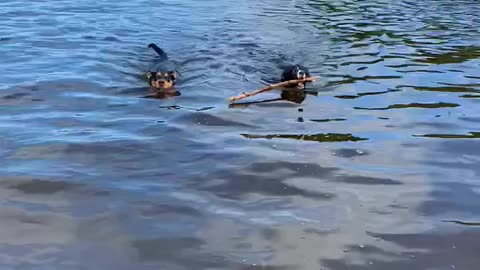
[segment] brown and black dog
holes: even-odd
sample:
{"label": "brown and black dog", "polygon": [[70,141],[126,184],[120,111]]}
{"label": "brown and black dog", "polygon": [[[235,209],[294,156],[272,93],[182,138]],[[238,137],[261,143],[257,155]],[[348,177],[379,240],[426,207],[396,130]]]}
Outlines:
{"label": "brown and black dog", "polygon": [[175,85],[177,78],[177,73],[172,62],[168,60],[168,57],[166,53],[154,43],[152,43],[147,46],[153,49],[159,56],[159,61],[155,67],[155,71],[150,71],[145,74],[147,78],[150,86],[159,91],[171,89]]}

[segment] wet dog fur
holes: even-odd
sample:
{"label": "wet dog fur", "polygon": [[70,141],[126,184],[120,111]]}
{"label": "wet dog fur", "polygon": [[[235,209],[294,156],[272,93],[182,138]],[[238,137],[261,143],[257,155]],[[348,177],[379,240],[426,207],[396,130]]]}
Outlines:
{"label": "wet dog fur", "polygon": [[[306,97],[306,94],[304,90],[306,86],[306,83],[298,83],[297,85],[293,85],[289,87],[284,88],[281,94],[282,99],[290,101],[297,103],[302,103]],[[284,68],[283,72],[281,76],[281,80],[282,82],[291,80],[304,79],[310,76],[309,70],[305,67],[301,65],[291,65]]]}
{"label": "wet dog fur", "polygon": [[154,43],[148,44],[148,47],[153,49],[157,53],[159,57],[159,62],[156,66],[154,71],[150,71],[145,74],[151,87],[157,90],[166,90],[171,88],[175,85],[177,78],[177,72],[173,68],[173,64],[169,61],[166,53]]}

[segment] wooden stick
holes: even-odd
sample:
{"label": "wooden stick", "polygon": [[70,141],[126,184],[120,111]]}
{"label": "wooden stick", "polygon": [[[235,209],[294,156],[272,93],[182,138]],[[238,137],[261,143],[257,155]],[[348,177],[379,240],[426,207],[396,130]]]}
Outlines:
{"label": "wooden stick", "polygon": [[229,100],[232,103],[238,100],[258,94],[264,92],[272,90],[278,88],[282,87],[286,87],[290,85],[295,85],[299,83],[311,82],[315,81],[315,77],[308,77],[304,79],[292,80],[279,83],[270,85],[254,91],[248,93],[244,93],[240,95],[234,97],[230,97]]}

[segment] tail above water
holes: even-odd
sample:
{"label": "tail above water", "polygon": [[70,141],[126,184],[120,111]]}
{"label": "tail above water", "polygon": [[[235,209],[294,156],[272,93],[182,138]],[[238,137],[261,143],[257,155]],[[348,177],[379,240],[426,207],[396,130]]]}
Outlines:
{"label": "tail above water", "polygon": [[148,47],[153,49],[162,59],[163,60],[167,60],[168,58],[166,53],[159,47],[155,44],[154,43],[150,43],[148,46]]}

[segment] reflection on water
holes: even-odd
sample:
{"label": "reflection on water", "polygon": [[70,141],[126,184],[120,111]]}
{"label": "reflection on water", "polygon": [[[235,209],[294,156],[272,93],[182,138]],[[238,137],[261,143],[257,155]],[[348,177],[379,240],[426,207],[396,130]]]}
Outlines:
{"label": "reflection on water", "polygon": [[451,108],[458,107],[461,105],[453,103],[437,102],[439,103],[419,103],[399,104],[395,104],[380,108],[369,108],[355,107],[355,109],[364,110],[385,110],[395,109],[416,108],[428,108],[432,109],[441,108]]}
{"label": "reflection on water", "polygon": [[[479,107],[480,81],[480,2],[469,0],[382,1],[319,0],[203,1],[89,0],[37,1],[1,0],[2,25],[0,29],[0,124],[2,135],[0,139],[0,264],[2,269],[330,269],[478,269],[479,242],[480,111]],[[301,93],[293,92],[290,100],[280,100],[280,91],[266,92],[230,106],[226,98],[278,81],[284,66],[298,63],[307,67],[318,80]],[[181,73],[173,92],[152,95],[142,75],[159,63],[146,44],[159,43]]]}
{"label": "reflection on water", "polygon": [[144,97],[144,98],[159,99],[164,99],[181,96],[181,93],[178,91],[174,91],[168,90],[170,91],[159,91],[155,93],[145,96]]}
{"label": "reflection on water", "polygon": [[345,121],[348,119],[342,118],[333,118],[331,119],[310,119],[310,121],[315,122],[324,122],[339,121]]}
{"label": "reflection on water", "polygon": [[447,220],[443,222],[447,222],[454,223],[456,224],[468,226],[480,226],[480,222],[470,222],[455,220]]}
{"label": "reflection on water", "polygon": [[399,91],[401,90],[386,90],[388,91],[372,92],[368,92],[358,93],[354,95],[338,95],[334,96],[337,98],[344,99],[354,99],[359,98],[364,96],[377,95],[385,94],[393,92]]}
{"label": "reflection on water", "polygon": [[262,135],[248,134],[242,134],[243,137],[250,139],[273,139],[277,138],[284,139],[303,140],[307,141],[328,142],[334,142],[351,141],[355,142],[356,141],[360,141],[367,140],[366,138],[362,138],[354,136],[351,134],[342,134],[329,133],[325,134],[311,134],[313,135],[305,134],[298,135],[288,134]]}
{"label": "reflection on water", "polygon": [[465,98],[480,98],[480,95],[476,95],[466,94],[465,95],[461,95],[460,97]]}
{"label": "reflection on water", "polygon": [[446,46],[441,49],[444,50],[440,53],[436,52],[431,52],[427,50],[418,49],[421,57],[415,61],[422,63],[435,64],[439,65],[442,64],[461,63],[465,62],[469,60],[474,60],[480,58],[480,46],[456,46],[450,47]]}
{"label": "reflection on water", "polygon": [[285,99],[279,98],[274,98],[272,99],[262,100],[258,101],[242,102],[238,102],[229,104],[229,108],[243,108],[247,107],[251,105],[258,104],[270,104],[273,102],[279,101],[283,101]]}
{"label": "reflection on water", "polygon": [[480,138],[480,132],[469,132],[471,133],[467,135],[457,134],[431,134],[419,135],[415,135],[413,136],[422,137],[436,138],[453,139],[461,139],[476,138]]}
{"label": "reflection on water", "polygon": [[437,87],[420,87],[412,86],[413,89],[419,91],[430,91],[443,92],[462,93],[480,93],[480,89],[465,87],[461,86]]}

